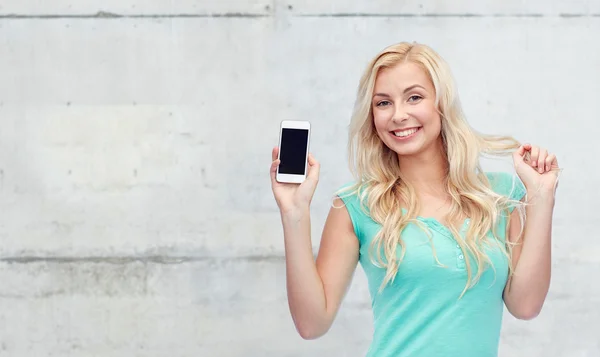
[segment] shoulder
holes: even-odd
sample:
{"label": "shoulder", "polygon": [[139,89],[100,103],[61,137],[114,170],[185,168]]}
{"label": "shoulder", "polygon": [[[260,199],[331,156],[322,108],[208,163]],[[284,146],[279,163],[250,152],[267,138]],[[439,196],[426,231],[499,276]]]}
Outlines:
{"label": "shoulder", "polygon": [[513,200],[520,200],[526,194],[526,190],[522,182],[516,174],[505,172],[485,172],[486,176],[490,184],[490,188],[499,195],[507,197]]}
{"label": "shoulder", "polygon": [[360,185],[356,182],[348,182],[343,185],[336,190],[335,196],[339,198],[347,208],[350,214],[358,213],[364,205],[361,201],[367,200],[363,196],[364,191]]}
{"label": "shoulder", "polygon": [[[339,199],[348,212],[356,234],[360,241],[362,235],[361,227],[365,224],[365,220],[369,220],[368,210],[366,206],[366,197],[363,198],[364,191],[357,182],[350,182],[343,185],[336,190],[335,195],[336,200]],[[336,207],[337,208],[343,208],[341,207]]]}

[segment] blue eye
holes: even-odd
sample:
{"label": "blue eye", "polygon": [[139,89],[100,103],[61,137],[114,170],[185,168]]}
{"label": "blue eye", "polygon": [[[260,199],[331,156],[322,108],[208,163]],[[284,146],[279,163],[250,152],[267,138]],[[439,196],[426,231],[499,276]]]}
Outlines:
{"label": "blue eye", "polygon": [[376,104],[376,106],[380,107],[379,106],[389,105],[390,103],[391,102],[385,100],[383,101],[382,101]]}
{"label": "blue eye", "polygon": [[417,101],[421,99],[422,99],[422,97],[418,95],[413,95],[409,97],[409,102],[412,102]]}

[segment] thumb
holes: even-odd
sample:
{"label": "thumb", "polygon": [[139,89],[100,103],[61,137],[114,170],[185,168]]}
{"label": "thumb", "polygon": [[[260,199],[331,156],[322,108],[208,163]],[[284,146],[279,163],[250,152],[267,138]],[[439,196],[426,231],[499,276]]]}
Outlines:
{"label": "thumb", "polygon": [[523,162],[524,161],[525,149],[524,145],[520,145],[513,153],[513,159],[515,163]]}
{"label": "thumb", "polygon": [[521,165],[523,165],[525,161],[524,157],[526,153],[526,149],[525,149],[524,145],[520,145],[513,153],[513,165],[516,171],[519,172]]}
{"label": "thumb", "polygon": [[309,153],[308,160],[308,164],[309,166],[307,178],[316,182],[318,181],[320,169],[320,165],[318,161],[315,159],[313,155]]}
{"label": "thumb", "polygon": [[276,160],[272,161],[270,169],[270,175],[271,181],[273,185],[276,184],[276,175],[277,169],[280,163],[280,160],[278,159],[274,159]]}
{"label": "thumb", "polygon": [[520,145],[517,149],[513,154],[515,154],[521,157],[525,156],[524,155],[526,150],[524,145]]}

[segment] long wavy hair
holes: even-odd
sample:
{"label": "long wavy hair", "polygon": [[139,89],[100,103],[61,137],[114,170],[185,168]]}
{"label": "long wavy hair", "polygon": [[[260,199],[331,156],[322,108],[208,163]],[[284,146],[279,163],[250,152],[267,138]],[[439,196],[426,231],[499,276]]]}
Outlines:
{"label": "long wavy hair", "polygon": [[[445,218],[445,222],[455,222],[466,217],[471,218],[463,240],[454,224],[448,227],[464,254],[468,278],[461,296],[478,281],[487,264],[492,265],[485,251],[491,244],[499,247],[506,256],[512,273],[512,246],[508,239],[504,243],[498,238],[497,227],[502,214],[506,215],[508,223],[508,208],[513,207],[519,208],[522,224],[524,220],[522,203],[498,194],[492,190],[488,178],[482,170],[479,162],[481,155],[509,155],[521,144],[512,137],[484,135],[475,131],[467,122],[463,113],[449,66],[436,52],[426,45],[413,43],[399,43],[386,48],[371,60],[361,78],[349,130],[348,150],[350,169],[356,182],[346,190],[358,195],[362,206],[367,209],[369,216],[382,226],[370,245],[371,258],[374,264],[387,270],[380,290],[394,280],[405,254],[405,246],[400,232],[411,222],[424,228],[417,218],[420,208],[414,187],[403,177],[397,154],[386,146],[379,137],[375,128],[372,109],[372,99],[376,77],[381,69],[408,62],[416,64],[427,73],[435,89],[436,97],[435,103],[441,119],[441,138],[448,165],[445,187],[451,199],[451,208]],[[431,242],[435,260],[441,265],[435,253],[435,248]],[[470,256],[477,267],[474,275],[472,263]],[[406,205],[406,212],[401,211],[402,204]]]}

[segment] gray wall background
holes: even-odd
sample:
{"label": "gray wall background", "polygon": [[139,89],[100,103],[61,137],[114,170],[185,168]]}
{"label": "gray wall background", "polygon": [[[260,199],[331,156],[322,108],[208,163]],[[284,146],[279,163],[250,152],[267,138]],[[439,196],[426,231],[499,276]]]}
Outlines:
{"label": "gray wall background", "polygon": [[[564,168],[555,211],[553,280],[545,308],[539,318],[525,323],[506,315],[501,342],[501,357],[600,356],[600,241],[597,228],[600,172],[597,165],[600,105],[600,1],[394,1],[289,0],[217,1],[188,0],[176,1],[43,1],[1,0],[0,9],[0,356],[363,356],[372,336],[370,303],[363,272],[360,267],[331,332],[317,341],[303,341],[295,332],[286,302],[282,231],[269,183],[270,150],[277,142],[280,119],[308,119],[313,123],[312,151],[322,164],[321,180],[313,205],[313,244],[316,250],[333,191],[349,179],[345,155],[347,127],[358,79],[368,60],[385,46],[401,41],[419,41],[433,46],[451,64],[469,120],[477,130],[513,136],[550,148]],[[510,160],[487,160],[487,168],[512,170]]]}

